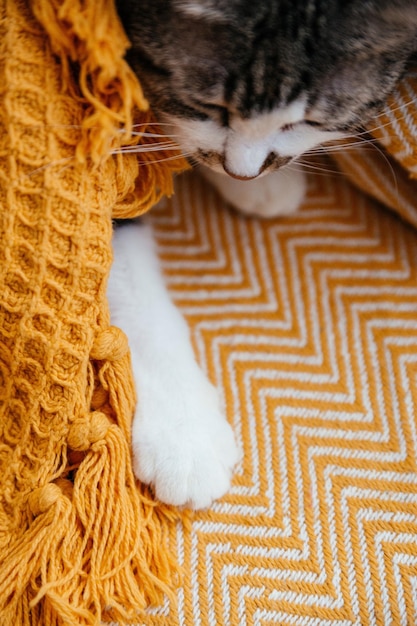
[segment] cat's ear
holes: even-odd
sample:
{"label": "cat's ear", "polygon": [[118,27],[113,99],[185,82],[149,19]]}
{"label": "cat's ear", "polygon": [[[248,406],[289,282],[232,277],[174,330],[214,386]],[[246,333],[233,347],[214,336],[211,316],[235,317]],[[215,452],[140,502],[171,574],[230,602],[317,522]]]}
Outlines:
{"label": "cat's ear", "polygon": [[391,53],[394,55],[403,55],[407,50],[411,54],[417,47],[417,0],[379,0],[379,4],[371,15],[371,19],[363,21],[364,32],[367,33],[368,42],[372,42],[372,48],[375,53]]}
{"label": "cat's ear", "polygon": [[383,18],[385,22],[395,28],[404,29],[404,31],[414,33],[417,38],[417,4],[416,0],[396,0],[388,2],[383,2],[381,8]]}

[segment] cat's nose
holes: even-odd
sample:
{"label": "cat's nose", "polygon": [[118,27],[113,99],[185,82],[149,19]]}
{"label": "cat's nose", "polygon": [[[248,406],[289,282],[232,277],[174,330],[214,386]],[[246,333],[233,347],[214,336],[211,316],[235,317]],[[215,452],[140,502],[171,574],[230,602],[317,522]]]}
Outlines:
{"label": "cat's nose", "polygon": [[257,172],[250,175],[246,175],[238,173],[224,160],[223,163],[223,167],[226,173],[233,178],[240,180],[246,181],[255,179],[273,165],[275,170],[291,161],[291,157],[285,157],[279,156],[274,152],[270,152],[263,162],[261,166],[259,167]]}

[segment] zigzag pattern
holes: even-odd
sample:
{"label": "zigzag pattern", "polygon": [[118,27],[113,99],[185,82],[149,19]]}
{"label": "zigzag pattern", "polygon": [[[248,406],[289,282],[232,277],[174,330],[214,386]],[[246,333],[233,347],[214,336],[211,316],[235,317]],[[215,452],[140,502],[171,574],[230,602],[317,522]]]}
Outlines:
{"label": "zigzag pattern", "polygon": [[178,180],[177,195],[153,211],[150,218],[156,230],[161,256],[172,293],[188,319],[199,360],[222,393],[225,409],[244,453],[231,493],[209,511],[195,515],[188,528],[172,528],[172,537],[185,572],[176,607],[166,604],[150,612],[146,625],[199,626],[266,626],[270,624],[310,626],[414,625],[417,618],[417,234],[397,218],[371,202],[339,177],[314,177],[305,207],[294,217],[270,221],[249,220],[230,211],[194,173]]}
{"label": "zigzag pattern", "polygon": [[383,114],[378,117],[374,129],[369,129],[372,134],[403,166],[415,179],[417,172],[416,160],[417,156],[417,102],[416,98],[417,88],[417,69],[409,69],[407,74],[397,85]]}
{"label": "zigzag pattern", "polygon": [[[398,212],[403,217],[417,228],[417,208],[416,204],[417,184],[417,69],[409,71],[399,83],[391,96],[384,112],[371,123],[368,135],[359,134],[358,138],[353,138],[348,149],[331,151],[332,157],[340,168],[349,176],[353,183],[382,203]],[[346,148],[346,142],[340,142]]]}

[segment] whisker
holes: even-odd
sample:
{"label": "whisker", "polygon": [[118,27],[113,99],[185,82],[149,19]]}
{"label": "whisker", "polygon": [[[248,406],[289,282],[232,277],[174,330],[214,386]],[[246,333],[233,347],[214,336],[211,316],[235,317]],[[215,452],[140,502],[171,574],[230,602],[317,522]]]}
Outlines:
{"label": "whisker", "polygon": [[110,151],[110,154],[117,154],[142,153],[163,151],[167,150],[171,151],[172,150],[180,152],[180,149],[178,145],[173,143],[164,143],[162,144],[157,144],[130,146],[124,146],[114,150]]}
{"label": "whisker", "polygon": [[[382,148],[378,144],[377,142],[372,140],[362,139],[365,145],[362,149],[370,151],[371,149],[376,150],[379,156],[382,157],[388,167],[390,174],[392,178],[397,199],[399,199],[399,194],[398,183],[395,171],[392,164]],[[333,172],[330,170],[321,168],[313,164],[302,161],[298,159],[292,163],[299,164],[303,167],[306,167],[312,170],[315,170],[315,174],[326,172],[334,174],[340,174],[344,175],[343,171]],[[356,145],[350,144],[351,147],[356,147],[357,144],[362,142],[355,142]],[[307,152],[304,156],[309,156],[313,153]]]}
{"label": "whisker", "polygon": [[[379,124],[373,127],[368,127],[354,133],[346,134],[342,139],[359,139],[372,133],[384,128],[392,126],[393,122],[390,120],[382,124]],[[407,105],[400,105],[393,109],[387,109],[387,113],[383,113],[379,116],[375,116],[374,120],[375,119],[383,115],[387,116],[391,112],[399,109]],[[405,119],[405,112],[401,119]],[[401,120],[400,117],[397,121]],[[371,139],[375,140],[374,138]]]}
{"label": "whisker", "polygon": [[138,164],[141,165],[147,165],[165,162],[173,160],[175,160],[182,157],[183,158],[187,159],[187,157],[192,155],[187,155],[187,153],[183,153],[181,154],[175,155],[156,160],[152,160],[152,162],[142,161],[138,160]]}
{"label": "whisker", "polygon": [[[377,131],[388,127],[393,126],[393,121],[389,120],[389,121],[383,124],[380,124],[374,127],[367,129],[363,134],[369,133],[373,133]],[[396,120],[397,122],[400,120]]]}
{"label": "whisker", "polygon": [[306,152],[309,156],[316,155],[330,154],[336,152],[352,149],[357,149],[359,146],[363,149],[372,149],[372,146],[378,141],[374,138],[370,138],[360,137],[353,141],[351,140],[345,143],[329,144],[324,144],[317,146]]}
{"label": "whisker", "polygon": [[[45,124],[37,123],[28,125],[31,128],[40,128],[61,129],[77,129],[81,130],[83,128],[82,124],[67,124],[57,123],[53,124],[49,123]],[[130,135],[139,136],[154,137],[156,138],[169,136],[165,133],[157,133],[147,132],[146,130],[142,131],[138,130],[139,131],[130,131]],[[143,122],[145,123],[134,124],[131,128],[150,127],[154,127],[169,126],[174,128],[174,124],[154,122]],[[119,128],[114,131],[121,134],[128,132],[126,128]],[[100,126],[92,126],[91,129],[100,129]]]}
{"label": "whisker", "polygon": [[395,112],[399,110],[399,109],[406,108],[415,102],[415,98],[413,97],[406,101],[399,104],[398,106],[394,107],[390,107],[386,106],[378,115],[374,116],[374,120],[385,115],[389,112]]}
{"label": "whisker", "polygon": [[390,171],[393,181],[395,189],[395,194],[397,198],[397,201],[399,201],[399,194],[398,183],[394,168],[388,157],[380,147],[379,147],[376,143],[374,147],[375,147],[379,153],[379,155],[383,157],[383,159],[388,166],[388,168]]}
{"label": "whisker", "polygon": [[336,170],[321,166],[322,165],[312,163],[298,159],[294,161],[286,167],[290,167],[292,165],[298,165],[305,169],[311,169],[314,173],[323,174],[332,174],[339,175],[344,173],[339,170]]}
{"label": "whisker", "polygon": [[[155,126],[159,127],[166,126],[174,127],[176,126],[172,123],[156,122],[145,122],[141,123],[137,123],[132,125],[132,128],[134,128],[146,126],[146,127],[151,126]],[[119,129],[123,131],[126,129]]]}
{"label": "whisker", "polygon": [[[288,170],[288,172],[293,171],[299,172],[300,171],[306,172],[306,169],[304,165],[296,162],[295,161],[292,165],[288,165],[284,168]],[[336,174],[336,172],[332,172],[322,171],[324,172],[317,171],[313,171],[315,172],[311,172],[314,176],[315,177],[320,177],[318,176],[327,177],[331,177]],[[338,172],[338,174],[343,174],[342,172]],[[284,175],[284,170],[283,173]]]}
{"label": "whisker", "polygon": [[66,164],[59,172],[64,171],[70,164],[74,159],[74,157],[67,157],[62,159],[56,160],[38,167],[25,174],[25,177],[30,177],[48,169],[57,165]]}
{"label": "whisker", "polygon": [[169,135],[162,133],[154,133],[138,131],[132,131],[131,135],[136,136],[144,137],[157,138],[169,138],[177,136],[175,135]]}
{"label": "whisker", "polygon": [[157,148],[163,148],[167,146],[176,147],[179,149],[179,145],[175,142],[166,137],[165,136],[165,141],[161,141],[148,143],[141,143],[121,146],[120,149],[135,149],[137,148],[144,149],[148,148],[152,149]]}
{"label": "whisker", "polygon": [[309,156],[318,155],[318,156],[323,155],[330,154],[351,149],[356,149],[359,147],[370,150],[372,149],[372,146],[359,142],[355,142],[357,143],[352,143],[344,144],[337,146],[327,146],[317,147],[310,150],[306,152]]}
{"label": "whisker", "polygon": [[[404,109],[401,116],[397,117],[395,121],[398,122],[405,119],[408,112],[408,108],[412,103],[417,103],[416,98],[412,98],[406,102],[400,103],[397,107],[389,108],[391,107],[386,107],[383,112],[373,118],[375,120],[382,117],[389,117],[391,113],[395,113],[399,110]],[[376,126],[372,128],[368,128],[366,132],[374,132],[377,130],[393,125],[393,121],[389,119],[385,124],[381,124]]]}

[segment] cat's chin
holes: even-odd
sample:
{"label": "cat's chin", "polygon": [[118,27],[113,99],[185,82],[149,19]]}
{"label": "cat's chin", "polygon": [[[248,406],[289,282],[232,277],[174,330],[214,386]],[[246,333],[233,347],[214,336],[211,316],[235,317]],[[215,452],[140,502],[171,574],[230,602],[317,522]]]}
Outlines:
{"label": "cat's chin", "polygon": [[217,190],[223,198],[235,208],[248,215],[269,218],[292,214],[299,208],[303,201],[306,191],[306,175],[303,171],[285,168],[268,173],[264,173],[251,180],[238,180],[229,176],[220,168],[216,169],[203,166],[200,170],[203,175]]}

